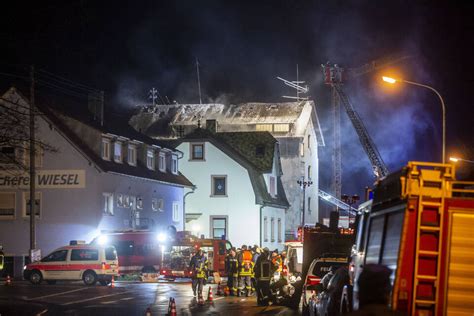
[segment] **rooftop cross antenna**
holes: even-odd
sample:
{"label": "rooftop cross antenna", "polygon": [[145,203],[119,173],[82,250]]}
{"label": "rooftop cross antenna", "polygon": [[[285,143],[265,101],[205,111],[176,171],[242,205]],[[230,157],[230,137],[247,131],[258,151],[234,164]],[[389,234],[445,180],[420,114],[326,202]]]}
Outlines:
{"label": "rooftop cross antenna", "polygon": [[308,97],[300,97],[300,93],[302,94],[306,94],[310,91],[307,85],[303,86],[299,85],[305,83],[305,81],[299,81],[299,73],[298,64],[297,66],[297,80],[295,81],[290,81],[280,77],[275,77],[278,79],[284,82],[284,84],[296,90],[296,97],[294,96],[282,96],[283,98],[292,99],[296,99],[296,101],[304,100],[308,100]]}
{"label": "rooftop cross antenna", "polygon": [[198,83],[199,99],[199,104],[202,104],[201,93],[200,77],[199,68],[199,63],[197,57],[196,58],[196,63],[197,77]]}
{"label": "rooftop cross antenna", "polygon": [[158,97],[157,95],[158,91],[154,88],[152,88],[149,92],[149,99],[152,99],[152,103],[154,107],[156,105],[155,101]]}

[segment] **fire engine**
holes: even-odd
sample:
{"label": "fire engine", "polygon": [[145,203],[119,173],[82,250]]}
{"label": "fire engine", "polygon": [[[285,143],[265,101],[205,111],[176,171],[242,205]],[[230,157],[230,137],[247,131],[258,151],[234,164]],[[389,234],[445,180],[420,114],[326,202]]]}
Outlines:
{"label": "fire engine", "polygon": [[374,197],[370,211],[362,212],[358,223],[356,243],[352,251],[351,274],[354,289],[344,293],[349,301],[353,302],[352,306],[357,309],[357,295],[351,293],[358,292],[356,279],[364,263],[381,264],[393,269],[390,309],[413,315],[466,315],[474,312],[474,272],[473,268],[474,256],[474,182],[455,181],[455,165],[423,162],[410,162],[399,172],[391,174],[379,182],[374,191]]}
{"label": "fire engine", "polygon": [[167,278],[191,277],[192,273],[189,269],[189,262],[194,252],[199,248],[203,249],[206,253],[210,264],[209,269],[212,272],[218,272],[222,275],[225,274],[225,256],[227,252],[232,246],[230,242],[226,240],[199,238],[191,235],[187,232],[178,232],[172,235],[150,231],[122,231],[104,232],[91,243],[110,244],[115,246],[119,258],[121,275],[136,273],[158,273]]}

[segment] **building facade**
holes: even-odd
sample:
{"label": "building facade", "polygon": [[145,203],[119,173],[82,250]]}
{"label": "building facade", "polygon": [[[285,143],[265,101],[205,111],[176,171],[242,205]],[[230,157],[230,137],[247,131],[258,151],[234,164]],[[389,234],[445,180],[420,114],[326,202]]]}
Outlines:
{"label": "building facade", "polygon": [[[182,156],[180,152],[142,135],[127,126],[115,127],[106,123],[102,125],[86,116],[69,115],[50,108],[39,107],[41,114],[36,117],[36,137],[55,148],[51,151],[38,149],[36,161],[37,170],[35,207],[36,211],[36,243],[43,256],[59,246],[67,244],[74,239],[89,242],[103,230],[128,230],[135,229],[166,230],[170,225],[181,231],[183,227],[183,200],[184,188],[192,187],[192,183],[179,172],[178,161]],[[28,255],[29,247],[29,176],[27,172],[13,168],[8,164],[2,163],[0,174],[0,241],[7,256],[21,258]],[[29,106],[27,101],[13,88],[3,95],[2,105],[23,109]],[[1,153],[7,152],[14,155],[18,160],[28,159],[28,154],[16,148],[12,150],[2,148]]]}
{"label": "building facade", "polygon": [[208,238],[224,238],[230,240],[234,246],[249,245],[257,245],[274,249],[283,249],[285,226],[285,211],[289,207],[281,180],[281,169],[278,146],[276,139],[266,132],[216,133],[207,129],[198,128],[187,136],[179,139],[177,149],[183,152],[183,158],[181,164],[181,169],[196,186],[195,190],[188,194],[185,201],[186,223],[186,229],[199,236],[203,235]]}
{"label": "building facade", "polygon": [[[144,106],[140,112],[131,118],[130,123],[134,128],[154,138],[178,138],[184,136],[206,120],[215,120],[217,132],[235,132],[266,131],[272,134],[277,140],[279,144],[282,169],[282,181],[290,206],[286,214],[286,231],[287,239],[293,239],[302,221],[303,207],[305,214],[305,224],[313,225],[319,221],[319,201],[318,197],[319,181],[319,169],[318,146],[324,146],[324,141],[314,101],[301,101],[281,103],[246,103],[234,105],[208,104],[182,105],[178,104],[168,105]],[[303,206],[303,192],[297,180],[312,180],[312,185],[305,189],[305,202]]]}

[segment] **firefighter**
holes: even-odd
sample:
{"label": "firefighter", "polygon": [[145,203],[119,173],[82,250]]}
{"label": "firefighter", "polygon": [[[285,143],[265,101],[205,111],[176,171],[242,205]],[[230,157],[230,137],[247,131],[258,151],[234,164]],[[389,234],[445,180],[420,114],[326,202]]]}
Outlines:
{"label": "firefighter", "polygon": [[192,286],[193,294],[195,298],[197,293],[201,299],[202,295],[204,283],[207,276],[208,261],[202,249],[198,249],[196,254],[192,258],[190,262],[190,268],[193,273]]}
{"label": "firefighter", "polygon": [[250,250],[248,250],[246,245],[243,245],[241,253],[238,257],[239,267],[239,282],[238,291],[237,295],[240,296],[245,289],[246,293],[246,297],[250,295],[252,288],[251,279],[253,272],[254,263],[252,261],[252,254]]}
{"label": "firefighter", "polygon": [[230,249],[229,254],[227,258],[227,269],[228,281],[227,285],[231,291],[231,295],[236,295],[237,297],[239,279],[238,278],[238,271],[239,273],[237,254],[235,248],[231,248],[233,249]]}
{"label": "firefighter", "polygon": [[258,258],[256,262],[254,271],[256,280],[256,284],[257,304],[261,306],[269,305],[268,304],[270,297],[270,283],[272,275],[271,272],[272,263],[269,257],[269,248],[264,248],[262,252]]}

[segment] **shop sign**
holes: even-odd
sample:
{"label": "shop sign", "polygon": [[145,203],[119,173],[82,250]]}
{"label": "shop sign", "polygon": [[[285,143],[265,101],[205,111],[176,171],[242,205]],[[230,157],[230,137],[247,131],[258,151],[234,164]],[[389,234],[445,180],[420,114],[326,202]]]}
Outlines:
{"label": "shop sign", "polygon": [[[38,170],[36,174],[36,188],[41,189],[60,189],[81,188],[85,188],[85,170]],[[0,189],[24,189],[29,188],[30,182],[30,177],[28,173],[22,173],[14,171],[9,172],[0,172]]]}

